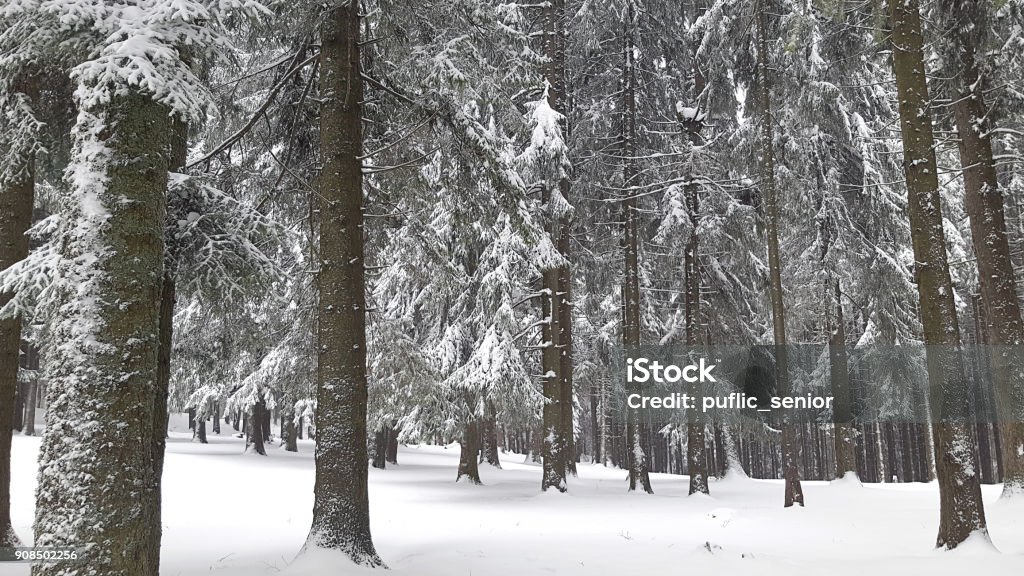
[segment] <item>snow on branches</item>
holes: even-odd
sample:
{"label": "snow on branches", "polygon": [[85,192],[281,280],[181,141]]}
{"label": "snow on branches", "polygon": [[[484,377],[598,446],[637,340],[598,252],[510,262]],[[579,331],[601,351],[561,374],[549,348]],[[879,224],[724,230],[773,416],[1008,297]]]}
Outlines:
{"label": "snow on branches", "polygon": [[195,74],[189,63],[192,59],[226,47],[223,37],[222,18],[230,13],[256,14],[268,12],[260,3],[249,0],[46,0],[10,0],[0,11],[0,19],[20,22],[0,34],[0,44],[17,44],[23,47],[18,56],[0,59],[0,69],[9,69],[47,58],[75,64],[69,73],[80,84],[75,94],[80,107],[87,109],[110,102],[113,97],[125,95],[129,89],[145,93],[183,118],[199,120],[205,117],[210,99],[205,85]]}

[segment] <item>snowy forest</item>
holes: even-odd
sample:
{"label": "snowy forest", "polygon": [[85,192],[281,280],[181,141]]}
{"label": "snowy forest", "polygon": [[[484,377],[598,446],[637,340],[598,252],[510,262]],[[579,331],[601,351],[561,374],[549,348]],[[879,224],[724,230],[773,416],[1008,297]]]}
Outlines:
{"label": "snowy forest", "polygon": [[[1024,561],[1024,0],[0,0],[0,574],[14,576],[301,575],[371,574],[628,574],[681,569],[768,574],[1010,573]],[[835,403],[810,418],[749,413],[653,420],[627,408],[621,358],[632,349],[741,349],[748,369],[718,380],[722,392],[766,390],[773,395],[827,394]]]}

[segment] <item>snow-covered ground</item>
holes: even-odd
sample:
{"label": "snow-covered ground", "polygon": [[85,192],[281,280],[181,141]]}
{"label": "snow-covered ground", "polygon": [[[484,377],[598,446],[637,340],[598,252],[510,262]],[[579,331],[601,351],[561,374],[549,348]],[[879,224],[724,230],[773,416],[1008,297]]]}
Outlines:
{"label": "snow-covered ground", "polygon": [[[952,553],[932,550],[938,520],[936,484],[865,485],[805,481],[806,509],[783,509],[781,482],[734,478],[712,483],[712,497],[688,497],[686,477],[653,475],[655,495],[625,493],[624,471],[584,463],[567,494],[539,493],[540,468],[518,455],[504,455],[503,471],[482,466],[483,487],[454,483],[459,446],[404,446],[399,452],[399,466],[370,474],[371,517],[377,549],[395,574],[420,576],[631,575],[674,573],[758,574],[763,576],[807,574],[853,575],[926,574],[930,576],[1020,573],[1024,568],[1024,503],[997,501],[999,486],[983,487],[994,547],[973,542]],[[340,564],[329,567],[335,558],[318,558],[288,566],[304,541],[311,518],[313,478],[312,444],[301,441],[298,455],[274,447],[267,458],[242,454],[243,440],[227,435],[210,435],[210,445],[193,444],[180,419],[175,418],[168,446],[164,484],[163,575],[257,576],[277,573],[330,576],[371,572]],[[24,539],[31,535],[36,460],[40,439],[14,436],[12,500],[15,528]],[[0,565],[0,576],[28,576],[28,565]]]}

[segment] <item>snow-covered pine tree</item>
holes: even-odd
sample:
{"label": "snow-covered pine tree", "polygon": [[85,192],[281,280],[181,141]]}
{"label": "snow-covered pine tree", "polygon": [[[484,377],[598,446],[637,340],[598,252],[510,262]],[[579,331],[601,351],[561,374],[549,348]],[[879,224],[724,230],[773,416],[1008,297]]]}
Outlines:
{"label": "snow-covered pine tree", "polygon": [[987,55],[998,51],[1002,40],[994,32],[992,8],[985,2],[948,2],[940,8],[943,26],[948,30],[946,64],[955,79],[953,110],[958,137],[958,148],[963,174],[966,206],[977,264],[984,323],[985,343],[988,347],[1001,427],[1004,496],[1024,494],[1024,373],[1018,368],[1024,361],[1024,331],[1007,234],[1003,190],[998,177],[991,135],[999,129],[993,120],[986,93],[993,90],[990,78],[992,65]]}
{"label": "snow-covered pine tree", "polygon": [[[781,260],[779,244],[779,229],[774,147],[773,102],[770,91],[769,12],[768,0],[756,0],[754,8],[757,48],[756,73],[761,135],[758,153],[760,168],[760,187],[764,205],[768,251],[769,283],[772,306],[773,338],[775,357],[776,389],[778,394],[785,395],[790,393],[788,356],[785,320],[785,309],[781,279]],[[797,463],[800,457],[800,448],[793,423],[784,420],[782,434],[782,464],[785,487],[784,506],[804,505],[804,501]]]}
{"label": "snow-covered pine tree", "polygon": [[319,229],[317,284],[318,304],[317,314],[316,477],[312,525],[304,549],[326,549],[340,552],[359,565],[378,567],[384,566],[373,545],[369,524],[367,434],[366,320],[362,157],[363,153],[362,119],[363,81],[361,59],[361,27],[359,2],[351,1],[325,6],[320,27],[320,155],[322,166],[317,207]]}
{"label": "snow-covered pine tree", "polygon": [[[60,223],[53,249],[41,251],[58,255],[54,285],[44,291],[43,312],[50,321],[47,331],[48,414],[37,498],[36,545],[84,545],[97,561],[89,566],[90,574],[156,574],[158,567],[159,533],[157,515],[159,480],[153,468],[155,390],[157,366],[160,280],[163,269],[163,223],[170,156],[168,137],[173,116],[196,117],[204,112],[204,88],[178,55],[180,46],[197,46],[204,50],[218,46],[217,36],[208,25],[210,16],[243,7],[242,3],[165,2],[154,0],[139,4],[82,1],[75,8],[60,2],[34,1],[16,2],[5,7],[4,17],[17,23],[4,29],[4,42],[18,42],[18,57],[4,62],[4,74],[15,76],[28,65],[43,61],[71,75],[78,87],[75,96],[79,110],[72,161],[65,177],[70,194],[61,199]],[[58,561],[39,569],[42,574],[64,574],[70,565]],[[62,489],[68,478],[78,479],[78,490]],[[108,445],[119,445],[125,450],[105,450]]]}
{"label": "snow-covered pine tree", "polygon": [[[531,179],[537,175],[532,155],[513,152],[531,133],[519,108],[507,106],[506,94],[525,106],[537,81],[540,60],[529,47],[523,14],[517,6],[457,2],[430,6],[430,16],[408,23],[400,11],[385,10],[372,27],[378,36],[404,38],[411,35],[429,40],[416,44],[375,42],[370,86],[383,101],[368,108],[369,113],[393,128],[367,157],[369,196],[380,216],[370,220],[374,277],[373,300],[377,313],[371,319],[371,397],[378,427],[398,414],[402,439],[462,440],[464,448],[457,477],[477,481],[476,456],[481,446],[497,446],[497,424],[530,427],[539,411],[538,394],[530,377],[540,366],[523,354],[535,348],[539,324],[530,305],[540,294],[531,284],[543,269],[554,269],[563,263],[536,215],[541,211],[519,171]],[[385,102],[403,112],[398,119]]]}
{"label": "snow-covered pine tree", "polygon": [[988,535],[970,428],[968,393],[961,350],[960,333],[946,249],[923,49],[924,42],[919,3],[915,0],[889,0],[893,53],[892,63],[896,80],[904,151],[904,167],[908,191],[908,208],[915,258],[915,269],[928,365],[928,381],[936,420],[932,426],[935,446],[937,474],[940,492],[940,525],[936,546],[948,549],[955,548],[974,534]]}
{"label": "snow-covered pine tree", "polygon": [[[540,99],[532,105],[531,120],[533,131],[530,144],[520,160],[542,191],[542,203],[548,225],[548,232],[564,258],[568,258],[569,230],[572,209],[568,202],[570,165],[564,135],[566,131],[564,61],[564,5],[552,6],[545,10],[545,50],[548,63],[545,69],[544,89]],[[566,474],[575,462],[572,438],[572,315],[570,271],[567,265],[542,272],[543,285],[541,289],[542,343],[541,379],[545,401],[543,412],[543,460],[542,491],[551,488],[563,492],[567,489]]]}

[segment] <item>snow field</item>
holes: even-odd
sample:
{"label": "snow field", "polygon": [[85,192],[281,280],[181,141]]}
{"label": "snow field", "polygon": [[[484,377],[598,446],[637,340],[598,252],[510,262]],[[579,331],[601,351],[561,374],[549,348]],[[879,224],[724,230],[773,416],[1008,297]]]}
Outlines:
{"label": "snow field", "polygon": [[[782,482],[732,477],[711,483],[712,496],[687,496],[687,477],[652,474],[655,496],[626,492],[625,471],[583,463],[567,494],[539,492],[540,468],[520,455],[504,454],[502,471],[481,464],[484,487],[455,483],[458,445],[401,447],[398,466],[370,472],[371,515],[376,548],[397,576],[625,575],[699,573],[778,575],[913,575],[1014,574],[1024,570],[1024,502],[998,501],[1000,486],[983,486],[993,545],[976,540],[951,553],[933,550],[938,518],[937,484],[860,485],[854,481],[804,482],[807,509],[782,509]],[[290,576],[331,576],[369,573],[328,552],[318,551],[293,563],[311,522],[313,475],[312,442],[301,440],[299,454],[288,453],[274,444],[266,458],[242,453],[244,441],[231,435],[229,425],[220,436],[210,433],[210,445],[195,444],[179,418],[175,419],[168,445],[164,482],[162,574],[173,576],[257,576],[283,573]],[[12,510],[16,530],[23,539],[31,536],[38,439],[15,435],[13,451]],[[0,565],[0,576],[28,576],[28,565]]]}

